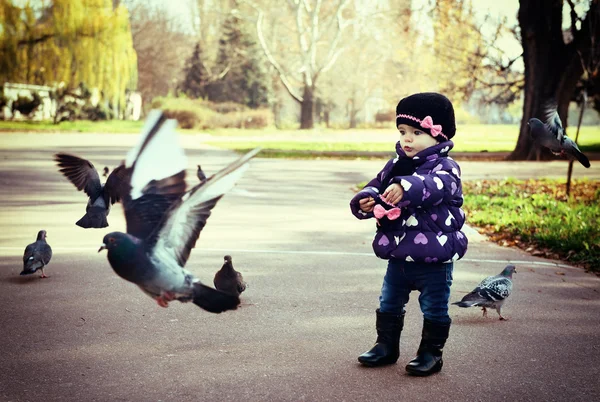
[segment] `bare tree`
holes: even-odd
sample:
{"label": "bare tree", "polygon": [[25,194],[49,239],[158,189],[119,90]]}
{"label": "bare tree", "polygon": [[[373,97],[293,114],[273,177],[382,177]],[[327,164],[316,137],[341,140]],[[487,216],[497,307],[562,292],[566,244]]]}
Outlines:
{"label": "bare tree", "polygon": [[319,0],[287,0],[287,17],[294,23],[289,27],[295,37],[295,43],[287,45],[285,54],[278,54],[269,45],[268,34],[264,26],[265,13],[282,11],[279,4],[262,4],[248,0],[239,1],[250,6],[256,11],[256,29],[258,40],[269,62],[276,70],[283,85],[289,93],[301,106],[300,129],[312,129],[314,125],[313,119],[314,99],[319,77],[336,63],[339,56],[345,49],[343,35],[347,28],[353,23],[352,12],[348,6],[350,0],[338,0],[326,2]]}
{"label": "bare tree", "polygon": [[179,31],[175,20],[162,10],[150,8],[148,4],[141,2],[129,3],[131,27],[134,47],[137,53],[138,65],[138,86],[145,103],[149,103],[155,96],[163,96],[174,90],[181,79],[185,61],[192,53],[194,46],[194,37]]}
{"label": "bare tree", "polygon": [[[360,9],[356,11],[365,13],[363,19],[369,24],[354,25],[347,39],[353,45],[340,55],[339,60],[325,75],[329,85],[328,91],[319,91],[319,97],[338,104],[342,101],[345,106],[349,128],[355,128],[359,122],[360,113],[368,113],[367,104],[379,106],[383,111],[387,111],[388,101],[396,102],[403,93],[405,87],[397,77],[404,64],[401,56],[402,52],[398,50],[402,43],[409,43],[410,32],[405,32],[400,28],[407,25],[410,19],[409,8],[401,8],[395,11],[386,6],[381,8]],[[373,117],[380,110],[372,110]]]}
{"label": "bare tree", "polygon": [[190,10],[192,17],[193,26],[203,49],[216,49],[218,41],[222,34],[221,29],[227,17],[231,12],[234,0],[190,0]]}

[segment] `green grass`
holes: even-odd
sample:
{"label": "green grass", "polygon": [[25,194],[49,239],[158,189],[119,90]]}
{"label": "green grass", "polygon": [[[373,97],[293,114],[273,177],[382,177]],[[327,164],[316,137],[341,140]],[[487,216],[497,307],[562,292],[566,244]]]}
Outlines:
{"label": "green grass", "polygon": [[600,181],[578,180],[573,183],[571,197],[566,198],[564,181],[550,180],[530,180],[526,181],[508,180],[494,180],[489,181],[463,182],[463,188],[465,201],[464,208],[467,213],[467,223],[479,228],[497,242],[517,246],[541,256],[555,258],[581,266],[600,273]]}
{"label": "green grass", "polygon": [[[219,138],[210,139],[206,142],[217,147],[240,151],[261,146],[273,156],[301,156],[310,150],[317,153],[332,152],[381,152],[394,153],[394,143],[399,139],[394,130],[371,129],[357,130],[274,131],[248,130],[220,130],[210,131],[211,136]],[[452,139],[455,144],[453,152],[511,152],[515,147],[518,136],[518,125],[464,125],[459,128],[457,135]],[[578,143],[583,152],[600,152],[600,127],[594,126],[583,126],[581,130]],[[230,140],[225,139],[230,136]]]}
{"label": "green grass", "polygon": [[[394,129],[363,129],[341,130],[318,128],[311,130],[280,130],[270,127],[265,129],[209,129],[201,132],[211,136],[205,143],[222,148],[235,150],[240,152],[260,146],[264,148],[261,157],[296,157],[300,158],[321,157],[347,157],[352,158],[365,153],[380,153],[379,157],[386,157],[394,152],[394,145],[399,137]],[[457,134],[453,139],[455,146],[453,152],[509,152],[514,149],[518,135],[518,125],[493,125],[466,124],[459,125]],[[72,132],[95,133],[123,133],[140,132],[143,122],[113,120],[97,122],[84,121],[66,122],[55,125],[48,122],[22,122],[0,121],[0,131]],[[600,152],[600,126],[582,126],[578,141],[583,152]],[[179,130],[184,134],[198,134],[199,130]],[[569,133],[573,139],[575,134],[573,128],[569,128]]]}
{"label": "green grass", "polygon": [[49,122],[10,121],[0,121],[0,132],[46,132],[50,133],[57,132],[71,132],[94,133],[131,133],[140,132],[144,122],[143,121],[111,120],[94,122],[85,120],[72,121],[74,122],[66,121],[56,124]]}
{"label": "green grass", "polygon": [[232,142],[208,140],[206,142],[214,146],[231,149],[250,149],[257,146],[261,146],[266,149],[271,149],[285,151],[304,151],[327,152],[363,151],[374,152],[392,152],[393,148],[390,150],[390,144],[386,143],[375,143],[361,142],[357,143],[343,142],[326,142],[290,141],[240,141]]}

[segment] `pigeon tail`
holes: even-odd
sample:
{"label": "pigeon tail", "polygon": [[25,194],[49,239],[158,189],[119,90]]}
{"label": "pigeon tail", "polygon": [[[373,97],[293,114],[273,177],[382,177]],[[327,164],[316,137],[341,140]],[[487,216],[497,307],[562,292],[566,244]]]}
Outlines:
{"label": "pigeon tail", "polygon": [[458,305],[457,306],[466,308],[476,306],[480,303],[476,301],[460,301],[458,302],[451,303],[454,305]]}
{"label": "pigeon tail", "polygon": [[577,150],[575,150],[575,156],[577,159],[584,167],[589,168],[591,167],[590,162],[588,158],[581,152]]}
{"label": "pigeon tail", "polygon": [[101,212],[96,212],[90,209],[80,220],[76,222],[76,225],[86,229],[91,228],[104,228],[109,226],[107,221],[106,212],[105,210]]}
{"label": "pigeon tail", "polygon": [[223,292],[209,287],[199,282],[193,283],[193,303],[207,311],[218,314],[224,311],[236,309],[240,303],[239,296]]}
{"label": "pigeon tail", "polygon": [[26,266],[28,267],[24,267],[23,271],[19,274],[22,275],[27,275],[34,274],[37,270],[40,267]]}

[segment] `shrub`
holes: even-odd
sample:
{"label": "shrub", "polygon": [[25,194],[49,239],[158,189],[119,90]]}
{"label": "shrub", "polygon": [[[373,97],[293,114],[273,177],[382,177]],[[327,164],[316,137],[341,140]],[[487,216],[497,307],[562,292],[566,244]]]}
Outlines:
{"label": "shrub", "polygon": [[18,96],[17,100],[12,103],[12,112],[18,111],[24,116],[29,116],[41,105],[42,101],[40,95],[36,92],[32,92],[32,98],[22,96]]}
{"label": "shrub", "polygon": [[8,101],[7,97],[6,97],[3,92],[3,88],[4,87],[0,86],[0,109],[7,105]]}
{"label": "shrub", "polygon": [[255,129],[264,128],[272,125],[272,112],[268,109],[257,109],[253,110],[247,110],[243,115],[243,128],[251,129]]}
{"label": "shrub", "polygon": [[396,115],[394,110],[390,110],[388,111],[381,111],[376,113],[375,118],[375,122],[378,123],[385,123],[395,121],[395,117]]}
{"label": "shrub", "polygon": [[177,119],[180,128],[187,129],[198,129],[202,130],[220,128],[265,128],[272,124],[273,119],[270,109],[249,109],[243,105],[238,104],[231,102],[219,103],[219,104],[200,99],[191,99],[184,97],[156,97],[151,103],[152,108],[159,108],[163,109],[167,117]]}
{"label": "shrub", "polygon": [[179,128],[190,129],[194,128],[200,124],[200,120],[197,114],[192,111],[188,110],[175,110],[165,109],[163,112],[167,118],[177,119]]}
{"label": "shrub", "polygon": [[229,102],[217,103],[207,102],[207,106],[212,110],[218,113],[224,114],[236,112],[240,112],[249,109],[245,105],[239,104],[233,102]]}
{"label": "shrub", "polygon": [[99,105],[95,106],[87,105],[82,108],[80,118],[83,119],[93,121],[108,120],[111,116],[110,112],[104,108]]}

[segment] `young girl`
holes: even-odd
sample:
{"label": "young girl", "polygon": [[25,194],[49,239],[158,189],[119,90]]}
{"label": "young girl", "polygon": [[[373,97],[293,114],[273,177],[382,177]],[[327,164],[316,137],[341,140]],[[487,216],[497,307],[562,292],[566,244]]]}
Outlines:
{"label": "young girl", "polygon": [[375,346],[357,358],[365,366],[378,366],[396,363],[399,356],[399,341],[404,322],[405,306],[412,290],[420,290],[419,302],[423,317],[422,339],[416,356],[405,368],[410,374],[424,376],[440,371],[443,365],[442,350],[448,337],[451,320],[448,314],[448,304],[452,280],[453,262],[463,257],[467,249],[467,239],[461,229],[465,221],[465,214],[461,208],[463,201],[459,165],[447,154],[453,146],[452,138],[456,130],[453,106],[445,96],[437,93],[418,93],[402,99],[396,107],[396,125],[401,137],[396,146],[397,157],[388,161],[383,170],[350,201],[351,212],[359,219],[375,218],[377,222],[373,248],[378,257],[389,260],[380,296],[380,305],[376,312],[377,339]]}

